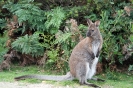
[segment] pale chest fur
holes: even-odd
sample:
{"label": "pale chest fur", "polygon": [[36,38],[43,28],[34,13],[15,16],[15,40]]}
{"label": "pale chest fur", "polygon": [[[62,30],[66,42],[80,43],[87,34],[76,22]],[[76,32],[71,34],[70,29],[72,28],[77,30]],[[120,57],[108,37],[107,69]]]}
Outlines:
{"label": "pale chest fur", "polygon": [[[87,75],[88,77],[86,78],[91,79],[94,74],[95,74],[96,70],[96,66],[98,62],[98,58],[96,57],[95,57],[90,68],[89,64],[91,63],[88,63],[86,64],[87,66],[88,71],[87,69]],[[95,56],[97,55],[95,54],[97,54],[100,43],[96,41],[95,41],[93,42],[92,43],[92,50]]]}
{"label": "pale chest fur", "polygon": [[92,44],[92,50],[95,56],[97,55],[95,54],[97,54],[100,43],[99,41],[93,41]]}

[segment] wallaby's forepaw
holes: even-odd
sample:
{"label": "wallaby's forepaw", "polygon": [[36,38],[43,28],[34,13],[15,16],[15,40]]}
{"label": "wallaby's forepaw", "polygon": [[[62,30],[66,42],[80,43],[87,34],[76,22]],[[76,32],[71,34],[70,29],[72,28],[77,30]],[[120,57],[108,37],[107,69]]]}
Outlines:
{"label": "wallaby's forepaw", "polygon": [[93,60],[94,58],[95,60],[95,56],[93,52],[91,56]]}

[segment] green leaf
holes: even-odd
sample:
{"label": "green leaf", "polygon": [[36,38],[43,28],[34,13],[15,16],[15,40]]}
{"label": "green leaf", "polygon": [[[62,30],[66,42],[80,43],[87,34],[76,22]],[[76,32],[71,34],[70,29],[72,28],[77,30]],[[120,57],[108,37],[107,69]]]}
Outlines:
{"label": "green leaf", "polygon": [[130,35],[129,39],[132,43],[133,41],[133,35]]}
{"label": "green leaf", "polygon": [[[53,27],[57,29],[59,29],[60,25],[61,25],[62,21],[65,17],[65,13],[63,9],[61,7],[57,7],[57,8],[50,10],[52,11],[47,11],[45,14],[47,18],[47,21],[45,23],[45,27],[48,29],[53,30],[51,28]],[[52,33],[53,33],[53,32],[52,31]]]}
{"label": "green leaf", "polygon": [[39,37],[38,33],[35,32],[34,34],[30,36],[26,35],[18,38],[19,39],[15,39],[17,40],[13,42],[12,45],[13,48],[23,53],[27,54],[31,54],[33,56],[37,57],[38,56],[42,56],[44,54],[44,50],[43,45],[42,47],[38,41],[38,37]]}
{"label": "green leaf", "polygon": [[129,65],[128,71],[129,71],[133,70],[133,65]]}

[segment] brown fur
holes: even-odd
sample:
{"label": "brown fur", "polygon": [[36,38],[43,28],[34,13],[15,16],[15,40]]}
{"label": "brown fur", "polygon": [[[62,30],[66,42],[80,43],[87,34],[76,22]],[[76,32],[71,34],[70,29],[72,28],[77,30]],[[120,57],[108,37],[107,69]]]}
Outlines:
{"label": "brown fur", "polygon": [[9,54],[5,54],[7,55],[4,55],[5,60],[0,64],[0,71],[2,71],[6,69],[10,71],[11,60],[11,56]]}
{"label": "brown fur", "polygon": [[46,62],[47,57],[47,53],[45,52],[43,56],[44,57],[42,57],[38,59],[37,58],[37,63],[39,66],[40,67],[44,67]]}
{"label": "brown fur", "polygon": [[[74,76],[76,74],[74,70],[75,70],[75,66],[73,65],[76,65],[78,62],[83,61],[83,63],[88,61],[86,60],[82,59],[84,60],[80,59],[81,58],[86,57],[86,56],[82,55],[86,53],[87,56],[88,54],[88,53],[92,54],[93,53],[92,49],[92,45],[91,45],[93,40],[91,38],[87,37],[79,43],[78,44],[74,49],[71,55],[69,63],[70,64],[70,68],[72,68],[71,71],[71,72]],[[101,49],[102,44],[101,42],[99,49]],[[81,51],[83,52],[79,53],[76,51]],[[79,59],[78,59],[74,59],[78,57]],[[76,53],[77,53],[79,54],[77,55]],[[74,62],[75,60],[75,64]]]}
{"label": "brown fur", "polygon": [[130,16],[132,11],[133,11],[132,7],[128,6],[125,6],[124,9],[126,12],[128,16]]}
{"label": "brown fur", "polygon": [[71,19],[66,22],[66,23],[70,24],[70,27],[68,26],[65,27],[66,31],[70,31],[72,34],[71,39],[73,39],[71,40],[75,42],[76,41],[80,41],[84,39],[84,37],[82,36],[80,31],[79,30],[77,22],[75,19]]}
{"label": "brown fur", "polygon": [[10,71],[10,65],[8,61],[4,60],[1,64],[0,67],[0,71],[4,71],[2,70],[7,69]]}
{"label": "brown fur", "polygon": [[103,64],[99,62],[98,61],[97,68],[96,74],[101,74],[103,71]]}
{"label": "brown fur", "polygon": [[22,63],[21,61],[20,65],[23,66],[29,65],[34,63],[35,64],[36,63],[36,59],[38,58],[34,58],[30,55],[24,54],[22,54]]}

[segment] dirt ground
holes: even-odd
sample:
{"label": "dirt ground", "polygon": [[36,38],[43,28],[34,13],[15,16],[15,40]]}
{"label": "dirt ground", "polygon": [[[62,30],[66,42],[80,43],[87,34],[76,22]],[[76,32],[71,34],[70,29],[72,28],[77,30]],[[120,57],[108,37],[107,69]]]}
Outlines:
{"label": "dirt ground", "polygon": [[[80,85],[73,86],[73,87],[68,85],[64,86],[56,86],[52,84],[48,84],[41,82],[43,83],[39,83],[33,84],[29,83],[15,82],[0,82],[0,88],[89,88],[86,86],[78,86]],[[109,86],[104,86],[101,88],[113,88],[115,87]],[[93,87],[88,87],[91,88]]]}
{"label": "dirt ground", "polygon": [[73,88],[68,86],[62,86],[64,87],[60,86],[55,86],[51,84],[42,83],[32,84],[28,83],[14,82],[0,82],[0,88]]}

